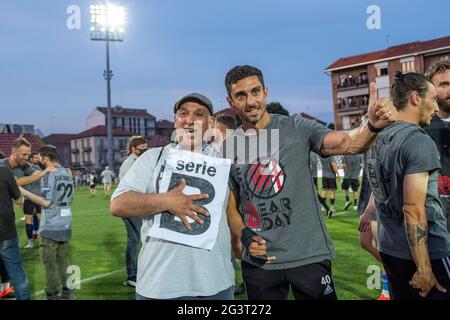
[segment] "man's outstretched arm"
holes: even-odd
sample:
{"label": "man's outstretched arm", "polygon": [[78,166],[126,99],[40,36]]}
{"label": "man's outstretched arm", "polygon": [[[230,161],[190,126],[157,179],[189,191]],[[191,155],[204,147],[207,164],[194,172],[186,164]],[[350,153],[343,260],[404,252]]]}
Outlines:
{"label": "man's outstretched arm", "polygon": [[21,187],[19,187],[20,190],[22,195],[26,197],[29,200],[45,208],[47,208],[50,206],[51,202],[47,200],[28,191]]}
{"label": "man's outstretched arm", "polygon": [[375,140],[377,133],[369,129],[369,127],[379,130],[389,125],[396,120],[397,111],[390,99],[384,98],[378,99],[376,83],[371,83],[370,88],[370,99],[367,119],[359,127],[354,129],[349,132],[337,131],[333,131],[327,134],[324,139],[320,150],[322,156],[336,155],[355,154],[363,153],[369,149]]}

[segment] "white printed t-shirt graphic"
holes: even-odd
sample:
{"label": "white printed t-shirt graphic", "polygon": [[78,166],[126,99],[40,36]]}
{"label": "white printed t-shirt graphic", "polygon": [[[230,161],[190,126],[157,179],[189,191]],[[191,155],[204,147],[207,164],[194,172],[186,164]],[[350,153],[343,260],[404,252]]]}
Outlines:
{"label": "white printed t-shirt graphic", "polygon": [[223,183],[228,180],[231,163],[228,159],[215,158],[200,154],[187,151],[171,149],[161,179],[159,192],[164,193],[169,192],[179,184],[183,178],[186,182],[186,186],[183,192],[188,195],[197,194],[208,194],[209,198],[198,201],[195,201],[196,205],[206,208],[209,212],[209,216],[200,216],[203,221],[202,225],[189,218],[188,221],[191,225],[192,229],[188,230],[179,218],[172,214],[168,213],[164,213],[155,215],[153,224],[149,231],[148,235],[154,237],[199,248],[210,250],[214,247],[218,233],[219,225],[222,213],[222,208],[227,191],[227,183]]}

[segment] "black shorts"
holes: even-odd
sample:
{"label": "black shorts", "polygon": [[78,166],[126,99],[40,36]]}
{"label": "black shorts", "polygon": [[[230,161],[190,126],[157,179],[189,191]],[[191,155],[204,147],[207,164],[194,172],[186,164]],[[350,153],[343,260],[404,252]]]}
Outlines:
{"label": "black shorts", "polygon": [[[417,269],[416,265],[413,260],[407,260],[394,257],[380,252],[380,254],[388,279],[390,286],[390,295],[393,300],[400,300],[425,299],[418,295],[420,291],[410,286],[409,283]],[[434,288],[429,293],[425,300],[450,300],[450,257],[446,257],[444,258],[435,260],[431,260],[432,271],[437,280],[437,282],[447,290],[447,293],[443,293]]]}
{"label": "black shorts", "polygon": [[295,299],[300,300],[314,299],[319,300],[337,300],[334,282],[332,278],[331,260],[324,260],[324,261],[294,268],[278,270],[265,270],[261,268],[244,261],[241,264],[242,272],[246,290],[249,300],[286,300],[288,296],[289,286],[291,286]]}
{"label": "black shorts", "polygon": [[5,283],[9,282],[9,277],[5,267],[1,258],[0,259],[0,281],[1,283]]}
{"label": "black shorts", "polygon": [[341,186],[342,190],[348,190],[351,186],[351,188],[353,192],[357,192],[359,188],[359,180],[357,179],[350,179],[344,178],[344,179]]}
{"label": "black shorts", "polygon": [[334,190],[333,191],[337,189],[336,178],[324,178],[323,176],[322,181],[322,189],[330,190]]}
{"label": "black shorts", "polygon": [[41,214],[41,206],[27,199],[24,201],[23,210],[25,215],[28,215]]}
{"label": "black shorts", "polygon": [[95,189],[96,188],[96,184],[90,184],[90,189]]}

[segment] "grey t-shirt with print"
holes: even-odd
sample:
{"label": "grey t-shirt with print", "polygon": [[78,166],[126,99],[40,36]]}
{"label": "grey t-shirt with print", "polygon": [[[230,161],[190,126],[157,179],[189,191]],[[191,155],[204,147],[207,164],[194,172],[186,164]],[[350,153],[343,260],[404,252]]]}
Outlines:
{"label": "grey t-shirt with print", "polygon": [[[141,234],[142,247],[139,254],[136,292],[144,297],[158,299],[168,299],[187,296],[208,296],[216,294],[234,285],[234,271],[231,261],[231,238],[226,215],[226,210],[228,198],[227,194],[223,205],[217,240],[212,250],[201,249],[148,236],[148,232],[153,223],[153,215],[143,219]],[[162,148],[154,148],[147,151],[137,159],[120,182],[118,187],[113,194],[112,200],[129,191],[151,194],[157,193],[156,185],[161,169],[168,156],[169,150],[173,146],[169,145],[164,148],[159,161],[157,161]]]}
{"label": "grey t-shirt with print", "polygon": [[[259,162],[254,159],[245,160],[241,157],[249,158],[252,150],[246,149],[245,155],[237,155],[231,168],[230,175],[230,185],[232,189],[237,191],[239,195],[239,210],[243,218],[244,224],[263,237],[267,242],[267,256],[276,256],[274,263],[266,264],[261,268],[268,270],[277,270],[296,267],[334,258],[334,249],[325,224],[320,211],[320,206],[313,181],[310,166],[310,152],[313,151],[319,154],[323,139],[330,130],[316,122],[304,118],[298,115],[290,117],[272,114],[270,122],[267,128],[267,133],[271,135],[279,131],[279,150],[269,147],[265,155],[261,149]],[[255,146],[263,131],[259,131],[257,135],[250,135],[238,134],[239,130],[233,136],[228,137],[237,145]],[[243,258],[246,262],[252,263],[245,251]],[[229,157],[228,151],[224,149],[224,154]],[[271,141],[271,136],[266,139]],[[229,146],[225,143],[225,149]]]}
{"label": "grey t-shirt with print", "polygon": [[440,164],[439,155],[436,145],[423,129],[413,124],[402,121],[398,121],[382,131],[378,136],[375,144],[369,152],[367,167],[369,179],[375,199],[379,219],[378,238],[380,252],[402,259],[413,260],[405,231],[405,222],[403,210],[403,183],[405,175],[423,172],[429,172],[429,179],[425,207],[428,223],[428,251],[431,259],[439,259],[450,255],[450,235],[447,230],[446,221],[438,195],[437,181]]}
{"label": "grey t-shirt with print", "polygon": [[71,229],[72,219],[71,204],[73,200],[75,191],[72,177],[66,169],[62,167],[58,167],[56,171],[48,173],[43,177],[41,183],[42,187],[41,189],[42,195],[46,200],[50,201],[50,206],[43,209],[40,225],[40,235],[43,237],[49,238],[55,241],[69,241],[71,238]]}
{"label": "grey t-shirt with print", "polygon": [[331,156],[329,157],[320,157],[321,162],[322,166],[322,177],[325,178],[335,179],[336,178],[336,174],[333,170],[332,167],[332,163],[337,163],[337,157],[335,156]]}
{"label": "grey t-shirt with print", "polygon": [[362,155],[346,155],[344,156],[345,170],[344,168],[345,173],[344,178],[349,179],[358,179],[360,174],[361,168],[362,159]]}

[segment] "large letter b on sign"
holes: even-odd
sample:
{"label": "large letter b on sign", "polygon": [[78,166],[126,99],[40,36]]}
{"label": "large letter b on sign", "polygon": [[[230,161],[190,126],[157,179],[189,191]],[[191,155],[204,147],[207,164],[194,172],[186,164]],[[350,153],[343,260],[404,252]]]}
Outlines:
{"label": "large letter b on sign", "polygon": [[[167,192],[170,191],[180,184],[181,180],[184,178],[188,187],[196,188],[200,190],[200,193],[209,195],[209,198],[195,201],[196,205],[203,207],[205,205],[213,201],[215,194],[215,190],[212,184],[206,180],[201,178],[186,175],[178,173],[173,173],[169,185]],[[204,233],[209,227],[211,223],[211,215],[201,217],[204,223],[200,224],[196,222],[191,223],[192,228],[191,230],[187,230],[183,223],[177,219],[175,220],[176,216],[169,213],[163,213],[161,216],[161,223],[160,228],[168,229],[172,231],[185,234],[196,235]]]}

